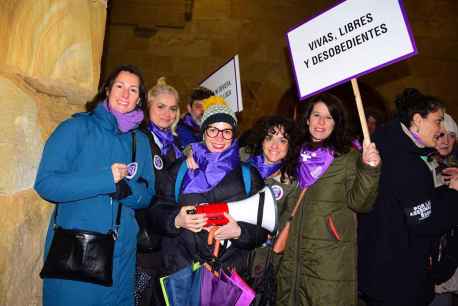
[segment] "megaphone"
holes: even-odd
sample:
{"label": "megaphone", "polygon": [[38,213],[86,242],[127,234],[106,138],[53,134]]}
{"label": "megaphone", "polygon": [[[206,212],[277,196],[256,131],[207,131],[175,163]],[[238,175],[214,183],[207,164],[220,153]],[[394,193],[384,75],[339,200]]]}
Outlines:
{"label": "megaphone", "polygon": [[224,216],[224,212],[230,213],[228,214],[237,221],[244,222],[256,225],[258,220],[258,211],[260,208],[260,199],[264,197],[264,203],[262,211],[261,227],[273,233],[276,232],[278,225],[278,220],[277,205],[274,193],[270,187],[266,186],[262,190],[248,198],[239,201],[218,203],[203,203],[196,206],[194,213],[205,214],[208,219],[206,226],[217,225],[223,225],[228,223],[228,219]]}

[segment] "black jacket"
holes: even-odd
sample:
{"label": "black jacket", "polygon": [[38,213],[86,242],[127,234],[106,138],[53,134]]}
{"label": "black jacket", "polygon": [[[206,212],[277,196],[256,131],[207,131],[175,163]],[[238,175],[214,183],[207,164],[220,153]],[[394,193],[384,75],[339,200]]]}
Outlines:
{"label": "black jacket", "polygon": [[[161,176],[157,185],[157,200],[151,207],[149,216],[155,227],[162,235],[162,245],[161,249],[163,262],[163,273],[170,274],[190,264],[194,261],[212,261],[211,249],[207,244],[208,231],[202,231],[198,233],[194,233],[185,229],[177,229],[174,224],[174,220],[179,211],[180,207],[175,201],[175,181],[181,161],[177,161],[168,171],[169,176]],[[246,273],[248,252],[266,241],[268,232],[251,224],[238,222],[241,229],[241,236],[235,240],[231,240],[231,246],[227,248],[222,247],[220,253],[217,264],[223,268],[233,266],[241,273]],[[180,194],[179,203],[187,205],[216,202],[235,201],[248,197],[245,191],[241,168],[239,166],[225,176],[223,180],[211,190],[205,193]],[[250,166],[252,185],[250,196],[264,187],[264,182],[255,169]]]}
{"label": "black jacket", "polygon": [[382,167],[378,195],[374,209],[368,214],[360,215],[358,232],[359,254],[359,290],[373,299],[383,301],[382,305],[405,306],[427,305],[434,295],[429,263],[432,241],[458,221],[458,192],[445,186],[434,188],[432,173],[422,158],[430,154],[432,150],[418,148],[402,129],[399,120],[394,120],[377,132],[374,139],[382,159]]}
{"label": "black jacket", "polygon": [[[137,284],[136,297],[137,305],[143,306],[148,305],[154,305],[158,306],[165,305],[159,281],[162,266],[160,249],[161,241],[161,236],[155,232],[154,228],[147,217],[150,207],[136,211],[136,219],[140,228],[138,237],[137,252],[137,273],[144,274],[151,276],[151,280],[145,282],[142,277],[137,277]],[[153,167],[156,179],[156,189],[161,176],[167,175],[167,169],[171,167],[176,160],[175,151],[170,149],[165,156],[162,156],[160,149],[154,139],[154,137],[150,131],[146,129],[142,131],[148,136],[152,154]],[[157,199],[153,198],[152,203]],[[175,137],[175,144],[177,142]],[[152,243],[147,243],[149,241]],[[146,251],[146,253],[141,252]]]}
{"label": "black jacket", "polygon": [[[149,207],[135,211],[137,221],[139,228],[139,234],[137,238],[139,242],[137,250],[140,254],[144,251],[148,253],[152,251],[156,251],[160,246],[161,237],[156,232],[152,223],[147,216],[151,207],[156,200],[155,196],[151,202]],[[151,132],[146,129],[141,131],[148,137],[151,148],[153,167],[156,179],[155,188],[156,190],[158,187],[158,183],[163,175],[167,176],[168,170],[175,162],[177,160],[174,150],[170,149],[165,156],[162,156],[159,146],[157,145]],[[149,258],[137,257],[137,264],[146,267],[155,263],[148,263]],[[150,241],[150,243],[142,243],[142,241]],[[143,250],[145,247],[148,251]],[[143,244],[146,246],[142,248]]]}

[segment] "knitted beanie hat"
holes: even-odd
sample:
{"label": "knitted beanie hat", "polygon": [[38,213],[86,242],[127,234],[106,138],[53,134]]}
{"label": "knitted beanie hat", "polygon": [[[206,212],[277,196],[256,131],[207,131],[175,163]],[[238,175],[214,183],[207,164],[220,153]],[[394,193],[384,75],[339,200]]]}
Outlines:
{"label": "knitted beanie hat", "polygon": [[453,133],[458,136],[458,129],[457,125],[455,121],[449,114],[445,113],[444,115],[444,119],[443,123],[445,130],[449,133]]}
{"label": "knitted beanie hat", "polygon": [[231,125],[234,131],[236,130],[237,126],[237,119],[233,110],[228,106],[223,98],[218,96],[212,96],[202,102],[205,110],[202,117],[201,132],[203,133],[210,124],[218,122],[225,122]]}

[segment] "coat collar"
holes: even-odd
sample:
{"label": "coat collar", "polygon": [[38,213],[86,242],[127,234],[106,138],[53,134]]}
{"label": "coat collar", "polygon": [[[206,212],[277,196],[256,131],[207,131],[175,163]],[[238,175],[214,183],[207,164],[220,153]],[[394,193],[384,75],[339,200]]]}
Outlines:
{"label": "coat collar", "polygon": [[101,127],[115,134],[117,134],[121,133],[117,125],[117,123],[116,119],[113,114],[112,114],[106,110],[106,109],[103,105],[103,103],[98,103],[98,104],[95,109],[94,108],[93,114],[96,119]]}
{"label": "coat collar", "polygon": [[394,150],[398,152],[406,152],[419,156],[427,156],[433,152],[434,152],[434,148],[419,147],[409,134],[404,130],[408,128],[403,128],[401,123],[399,119],[395,119],[383,125],[382,129],[377,130],[374,136],[374,140],[377,146],[386,147],[385,149]]}

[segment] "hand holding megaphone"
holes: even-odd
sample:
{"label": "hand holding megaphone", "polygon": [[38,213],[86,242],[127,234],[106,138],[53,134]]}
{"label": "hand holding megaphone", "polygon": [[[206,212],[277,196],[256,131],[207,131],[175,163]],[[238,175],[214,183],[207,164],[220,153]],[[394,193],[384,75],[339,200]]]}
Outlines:
{"label": "hand holding megaphone", "polygon": [[196,232],[200,232],[202,229],[208,222],[207,218],[205,214],[189,214],[187,211],[194,210],[194,206],[183,206],[175,218],[175,228],[184,228],[191,231]]}
{"label": "hand holding megaphone", "polygon": [[205,227],[225,225],[230,221],[224,214],[229,212],[228,203],[202,203],[197,205],[191,209],[187,209],[187,213],[193,215],[200,214],[204,215],[207,219],[207,224],[206,222]]}
{"label": "hand holding megaphone", "polygon": [[225,212],[224,214],[223,214],[227,221],[228,220],[227,224],[224,225],[219,227],[215,232],[215,239],[219,240],[232,239],[236,239],[240,237],[241,233],[241,229],[236,220],[232,218],[229,214]]}
{"label": "hand holding megaphone", "polygon": [[214,233],[213,235],[215,239],[220,240],[239,238],[241,234],[241,229],[236,220],[231,217],[228,213],[228,208],[226,203],[204,203],[190,209],[187,206],[186,212],[187,214],[194,215],[199,214],[205,216],[206,222],[203,228],[209,231],[214,229]]}
{"label": "hand holding megaphone", "polygon": [[227,224],[230,222],[228,216],[235,221],[245,222],[256,225],[258,220],[258,211],[262,211],[260,226],[271,232],[275,232],[278,224],[277,209],[275,197],[270,187],[266,186],[262,190],[248,198],[243,200],[233,202],[205,203],[200,204],[194,207],[188,207],[188,214],[193,215],[204,215],[207,219],[206,227],[213,226],[219,226]]}

